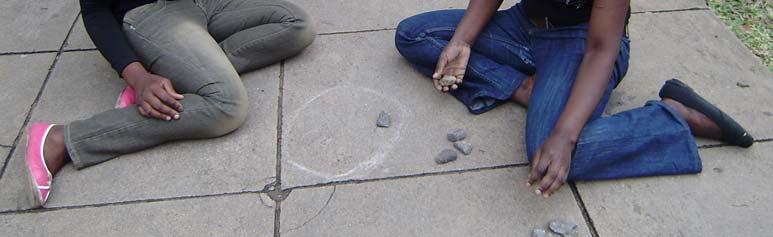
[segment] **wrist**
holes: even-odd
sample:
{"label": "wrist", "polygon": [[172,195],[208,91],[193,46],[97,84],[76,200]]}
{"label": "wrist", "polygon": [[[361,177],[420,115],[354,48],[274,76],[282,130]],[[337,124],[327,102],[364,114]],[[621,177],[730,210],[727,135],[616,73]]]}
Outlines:
{"label": "wrist", "polygon": [[562,129],[557,127],[553,132],[551,135],[563,138],[567,140],[567,142],[571,143],[571,145],[576,145],[579,138],[579,130],[569,129]]}
{"label": "wrist", "polygon": [[121,74],[121,75],[124,79],[130,86],[134,87],[137,81],[147,76],[150,73],[138,62],[132,62],[124,68]]}

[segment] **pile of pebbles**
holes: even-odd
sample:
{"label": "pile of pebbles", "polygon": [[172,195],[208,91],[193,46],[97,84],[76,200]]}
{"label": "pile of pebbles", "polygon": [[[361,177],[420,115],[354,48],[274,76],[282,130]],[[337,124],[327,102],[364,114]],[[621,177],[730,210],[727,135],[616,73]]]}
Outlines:
{"label": "pile of pebbles", "polygon": [[[578,236],[577,229],[577,224],[571,221],[557,219],[549,222],[548,225],[549,229],[551,232],[563,237],[574,237]],[[548,233],[548,231],[540,227],[537,227],[533,229],[532,228],[531,237],[544,237],[553,236]]]}
{"label": "pile of pebbles", "polygon": [[[453,146],[460,152],[465,155],[470,155],[473,150],[473,145],[463,140],[467,138],[467,131],[464,129],[457,129],[447,134],[447,139],[451,142],[453,142]],[[444,149],[434,159],[435,163],[440,164],[445,164],[457,160],[458,156],[456,151],[452,149]],[[391,126],[391,118],[390,114],[384,111],[381,111],[376,121],[376,126],[382,128],[387,128]]]}
{"label": "pile of pebbles", "polygon": [[[467,131],[464,129],[457,129],[447,134],[447,139],[452,142],[454,147],[465,155],[470,155],[473,150],[473,145],[463,140],[467,138]],[[456,151],[449,149],[444,149],[434,159],[437,164],[445,164],[454,161],[458,158]]]}

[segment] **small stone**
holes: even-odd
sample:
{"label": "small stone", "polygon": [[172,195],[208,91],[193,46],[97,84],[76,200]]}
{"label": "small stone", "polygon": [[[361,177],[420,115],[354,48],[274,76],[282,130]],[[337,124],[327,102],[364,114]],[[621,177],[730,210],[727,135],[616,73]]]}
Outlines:
{"label": "small stone", "polygon": [[751,86],[747,84],[742,82],[737,82],[737,84],[736,85],[741,88],[747,88]]}
{"label": "small stone", "polygon": [[457,79],[455,76],[446,75],[441,78],[439,82],[441,86],[450,86],[455,84]]}
{"label": "small stone", "polygon": [[531,237],[547,237],[548,235],[546,230],[538,227],[533,229],[532,228]]}
{"label": "small stone", "polygon": [[384,111],[381,111],[377,120],[376,123],[377,126],[380,127],[388,128],[389,127],[391,123],[391,119],[389,114]]}
{"label": "small stone", "polygon": [[773,116],[773,112],[765,111],[762,113],[767,116]]}
{"label": "small stone", "polygon": [[456,141],[458,142],[454,142],[454,147],[464,154],[465,155],[469,155],[472,153],[473,147],[470,143],[463,141]]}
{"label": "small stone", "polygon": [[457,129],[452,132],[447,134],[447,139],[452,142],[460,141],[465,139],[467,135],[467,134],[466,130],[462,129]]}
{"label": "small stone", "polygon": [[576,231],[577,225],[576,223],[570,221],[560,220],[554,220],[549,222],[549,228],[554,232],[563,236],[573,236],[574,232]]}
{"label": "small stone", "polygon": [[435,157],[435,162],[438,164],[443,164],[451,162],[456,160],[457,158],[457,154],[454,150],[450,149],[446,149],[442,151]]}

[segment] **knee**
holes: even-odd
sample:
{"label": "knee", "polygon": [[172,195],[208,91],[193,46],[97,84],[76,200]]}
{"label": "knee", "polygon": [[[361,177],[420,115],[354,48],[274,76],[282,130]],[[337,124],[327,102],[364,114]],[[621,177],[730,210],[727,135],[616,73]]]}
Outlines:
{"label": "knee", "polygon": [[419,25],[418,16],[412,16],[401,21],[398,25],[396,29],[395,38],[395,44],[398,50],[402,52],[405,48],[419,36],[420,29]]}
{"label": "knee", "polygon": [[229,90],[208,97],[210,106],[203,112],[208,114],[206,122],[203,125],[204,127],[202,132],[208,137],[216,137],[225,135],[234,131],[243,125],[249,113],[249,102],[247,94],[242,86],[241,89]]}
{"label": "knee", "polygon": [[290,16],[286,21],[292,39],[288,43],[288,48],[299,52],[305,48],[313,42],[317,35],[315,24],[313,20],[309,14],[299,7],[293,5],[287,8],[290,10]]}

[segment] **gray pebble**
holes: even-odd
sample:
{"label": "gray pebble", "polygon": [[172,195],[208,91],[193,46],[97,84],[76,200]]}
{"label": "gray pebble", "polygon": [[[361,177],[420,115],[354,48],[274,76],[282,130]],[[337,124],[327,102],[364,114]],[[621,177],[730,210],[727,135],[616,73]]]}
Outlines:
{"label": "gray pebble", "polygon": [[450,149],[446,149],[442,151],[435,157],[435,162],[438,164],[443,164],[451,162],[456,160],[457,158],[457,154],[454,150]]}
{"label": "gray pebble", "polygon": [[472,153],[473,147],[470,143],[463,141],[456,141],[458,142],[454,142],[454,147],[464,154],[465,155],[469,155]]}
{"label": "gray pebble", "polygon": [[456,83],[457,78],[454,76],[444,76],[439,80],[440,85],[445,86],[450,86]]}
{"label": "gray pebble", "polygon": [[563,236],[574,236],[577,226],[577,224],[573,222],[564,220],[553,220],[549,222],[549,228],[554,232]]}
{"label": "gray pebble", "polygon": [[746,88],[750,87],[750,85],[742,82],[737,82],[737,84],[736,85],[741,88]]}
{"label": "gray pebble", "polygon": [[457,129],[452,132],[447,134],[447,139],[452,142],[460,141],[465,139],[467,137],[467,133],[465,129]]}
{"label": "gray pebble", "polygon": [[533,229],[532,228],[531,237],[547,237],[548,235],[546,230],[538,227]]}
{"label": "gray pebble", "polygon": [[383,127],[388,128],[391,124],[391,119],[389,114],[383,111],[382,110],[376,122],[376,125],[379,127]]}

